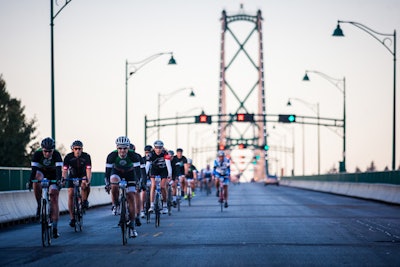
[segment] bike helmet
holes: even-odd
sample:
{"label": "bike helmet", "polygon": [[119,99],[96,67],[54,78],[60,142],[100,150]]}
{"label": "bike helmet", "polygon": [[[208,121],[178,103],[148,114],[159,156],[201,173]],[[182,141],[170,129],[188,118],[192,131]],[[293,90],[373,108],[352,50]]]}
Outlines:
{"label": "bike helmet", "polygon": [[129,148],[135,151],[136,148],[134,144],[130,143]]}
{"label": "bike helmet", "polygon": [[115,142],[117,146],[120,146],[129,147],[130,143],[130,141],[128,137],[124,136],[121,136],[117,138]]}
{"label": "bike helmet", "polygon": [[49,150],[51,150],[55,148],[55,143],[54,139],[53,139],[49,137],[48,137],[44,139],[43,139],[41,143],[41,148]]}
{"label": "bike helmet", "polygon": [[181,148],[179,148],[175,151],[178,152],[183,152],[183,149]]}
{"label": "bike helmet", "polygon": [[221,150],[219,151],[218,152],[218,156],[225,156],[225,152]]}
{"label": "bike helmet", "polygon": [[152,150],[152,146],[150,145],[146,145],[144,149],[144,151],[150,152]]}
{"label": "bike helmet", "polygon": [[71,145],[71,149],[74,147],[83,147],[83,143],[79,140],[75,140]]}
{"label": "bike helmet", "polygon": [[155,146],[153,147],[163,147],[164,145],[164,143],[160,140],[156,140],[153,145]]}
{"label": "bike helmet", "polygon": [[187,158],[187,162],[188,164],[192,164],[192,159],[191,158]]}
{"label": "bike helmet", "polygon": [[172,150],[170,150],[168,151],[169,155],[174,156],[174,151]]}

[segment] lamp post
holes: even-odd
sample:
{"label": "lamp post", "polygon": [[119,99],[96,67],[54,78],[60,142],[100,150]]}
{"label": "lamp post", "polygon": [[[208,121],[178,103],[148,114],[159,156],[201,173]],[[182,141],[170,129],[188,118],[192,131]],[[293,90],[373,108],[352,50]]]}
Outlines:
{"label": "lamp post", "polygon": [[52,137],[55,141],[56,136],[55,131],[55,89],[54,58],[54,20],[58,15],[72,0],[66,0],[63,6],[54,14],[54,0],[50,0],[50,24],[51,32],[50,30],[51,48],[51,125]]}
{"label": "lamp post", "polygon": [[195,95],[193,88],[189,87],[184,87],[186,88],[181,88],[174,91],[170,93],[166,94],[162,94],[158,93],[158,99],[157,118],[157,122],[158,120],[157,127],[157,138],[160,139],[160,108],[165,102],[178,93],[185,90],[190,90],[189,98],[190,97],[194,97]]}
{"label": "lamp post", "polygon": [[[347,23],[352,25],[366,32],[384,46],[390,53],[393,57],[393,132],[392,155],[392,170],[395,170],[396,146],[396,30],[391,34],[380,33],[360,23],[352,21],[342,21],[338,20],[336,29],[332,35],[336,37],[344,37],[343,31],[340,27],[340,23]],[[390,45],[393,44],[392,50],[385,42],[390,41]]]}
{"label": "lamp post", "polygon": [[[306,70],[305,74],[303,78],[303,81],[310,81],[309,76],[308,78],[308,73],[314,73],[325,79],[335,86],[343,95],[343,140],[342,159],[342,166],[339,168],[340,172],[346,172],[346,80],[344,76],[343,79],[339,79],[331,77],[321,72],[313,70]],[[342,88],[338,85],[342,82]]]}
{"label": "lamp post", "polygon": [[[126,60],[125,65],[125,136],[128,136],[128,82],[129,78],[143,67],[160,56],[168,54],[171,55],[171,56],[168,62],[168,65],[175,65],[177,64],[173,56],[173,52],[161,52],[163,53],[158,53],[150,56],[140,61],[136,62],[128,62],[128,60]],[[134,71],[129,71],[130,69],[131,67]]]}
{"label": "lamp post", "polygon": [[[318,145],[318,175],[320,175],[320,114],[319,103],[313,104],[310,103],[298,98],[289,98],[288,103],[287,101],[287,106],[292,106],[291,100],[295,100],[300,102],[302,103],[312,110],[317,116],[317,122],[318,126],[317,130],[318,140],[317,139]],[[305,156],[304,139],[304,123],[303,125],[303,177],[304,175]]]}

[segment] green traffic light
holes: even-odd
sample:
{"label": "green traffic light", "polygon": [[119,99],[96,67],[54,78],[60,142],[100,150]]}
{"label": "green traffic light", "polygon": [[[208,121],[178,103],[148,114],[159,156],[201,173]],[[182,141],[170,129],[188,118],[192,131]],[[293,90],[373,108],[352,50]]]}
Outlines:
{"label": "green traffic light", "polygon": [[289,123],[290,122],[294,122],[295,120],[295,116],[294,115],[290,115],[288,118]]}
{"label": "green traffic light", "polygon": [[267,150],[265,151],[269,150],[269,145],[265,145],[264,148],[264,150]]}

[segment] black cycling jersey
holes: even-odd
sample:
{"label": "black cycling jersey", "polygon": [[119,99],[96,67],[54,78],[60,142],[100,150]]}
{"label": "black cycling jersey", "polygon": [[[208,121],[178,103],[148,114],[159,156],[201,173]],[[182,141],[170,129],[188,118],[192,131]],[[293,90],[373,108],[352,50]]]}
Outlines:
{"label": "black cycling jersey", "polygon": [[171,161],[173,177],[178,177],[185,174],[184,172],[185,172],[184,166],[187,162],[187,158],[184,156],[183,156],[180,158],[179,158],[175,155]]}
{"label": "black cycling jersey", "polygon": [[32,157],[31,165],[32,169],[30,177],[30,180],[34,180],[36,176],[37,170],[43,173],[44,177],[50,180],[60,180],[62,176],[62,169],[63,163],[61,155],[57,150],[54,150],[50,158],[45,158],[42,150],[41,148],[36,151]]}
{"label": "black cycling jersey", "polygon": [[149,169],[149,175],[152,176],[160,175],[162,179],[163,178],[166,178],[169,174],[168,172],[167,161],[170,161],[171,158],[169,154],[166,150],[164,150],[158,155],[153,151],[151,151],[148,157],[146,164],[149,165],[151,164],[151,167]]}
{"label": "black cycling jersey", "polygon": [[194,165],[190,165],[188,168],[188,175],[187,173],[186,178],[191,179],[195,178],[194,177],[193,171],[194,172],[198,170],[197,169]]}
{"label": "black cycling jersey", "polygon": [[[85,152],[82,152],[80,156],[75,158],[74,153],[75,152],[71,152],[65,156],[64,161],[63,169],[68,171],[68,177],[71,178],[80,178],[87,177],[86,169],[91,169],[91,158],[89,154]],[[68,181],[67,185],[68,189],[73,187],[73,181]]]}
{"label": "black cycling jersey", "polygon": [[128,151],[126,158],[119,157],[117,150],[113,150],[107,157],[106,164],[106,178],[109,182],[111,174],[117,174],[120,178],[124,178],[128,181],[132,182],[136,182],[140,180],[140,176],[145,177],[144,163],[140,155],[131,150]]}

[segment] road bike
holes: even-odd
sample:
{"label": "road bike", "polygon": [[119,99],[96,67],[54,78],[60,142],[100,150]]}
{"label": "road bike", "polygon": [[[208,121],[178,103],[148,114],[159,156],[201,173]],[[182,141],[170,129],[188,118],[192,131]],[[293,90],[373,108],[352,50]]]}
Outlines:
{"label": "road bike", "polygon": [[146,192],[145,207],[145,211],[146,221],[148,225],[150,222],[150,215],[151,213],[149,211],[151,204],[150,199],[151,181],[149,178],[146,183]]}
{"label": "road bike", "polygon": [[192,192],[191,184],[193,180],[194,179],[187,179],[187,193],[186,191],[187,195],[186,195],[187,197],[188,205],[191,206]]}
{"label": "road bike", "polygon": [[224,196],[225,195],[224,188],[224,177],[222,176],[223,177],[218,177],[219,181],[219,200],[218,200],[220,204],[221,212],[223,212],[224,204],[224,199],[225,201]]}
{"label": "road bike", "polygon": [[46,247],[51,245],[52,233],[53,228],[52,225],[52,221],[51,217],[52,213],[51,204],[49,194],[49,189],[50,183],[55,183],[58,181],[56,180],[49,180],[46,178],[41,179],[43,180],[32,180],[33,183],[40,183],[42,187],[42,194],[40,202],[40,215],[41,231],[42,247]]}
{"label": "road bike", "polygon": [[87,178],[68,178],[66,180],[68,181],[72,181],[74,186],[73,197],[73,218],[75,222],[75,224],[74,228],[75,232],[80,231],[82,231],[83,225],[83,216],[85,212],[85,211],[82,204],[82,198],[80,190],[80,182],[83,180],[87,180]]}
{"label": "road bike", "polygon": [[120,195],[119,204],[120,202],[120,220],[118,225],[120,226],[121,230],[122,237],[122,241],[123,245],[127,245],[127,239],[132,236],[132,237],[136,237],[135,231],[132,227],[128,227],[128,224],[130,224],[129,215],[128,204],[126,192],[128,185],[127,181],[123,178],[122,179],[119,183]]}
{"label": "road bike", "polygon": [[162,208],[162,200],[161,187],[160,182],[161,184],[161,177],[159,176],[155,176],[156,189],[155,192],[154,210],[155,214],[155,227],[159,227],[160,225],[160,220]]}
{"label": "road bike", "polygon": [[179,179],[179,177],[178,179],[176,189],[176,201],[178,213],[180,210],[181,199],[182,193],[181,185]]}
{"label": "road bike", "polygon": [[168,182],[167,197],[167,203],[168,215],[171,216],[172,212],[173,201],[172,198],[172,186],[174,182],[175,181],[171,180]]}

